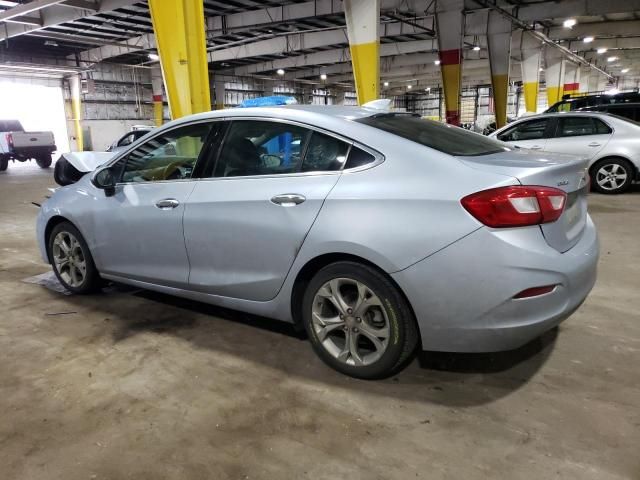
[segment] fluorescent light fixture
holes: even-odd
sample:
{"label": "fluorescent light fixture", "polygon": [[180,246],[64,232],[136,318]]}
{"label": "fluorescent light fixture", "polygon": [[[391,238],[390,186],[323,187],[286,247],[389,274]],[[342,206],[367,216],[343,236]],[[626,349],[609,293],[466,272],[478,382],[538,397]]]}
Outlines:
{"label": "fluorescent light fixture", "polygon": [[568,19],[563,22],[563,26],[566,28],[571,28],[577,24],[577,22],[575,19],[571,18],[569,19]]}
{"label": "fluorescent light fixture", "polygon": [[387,87],[389,86],[389,82],[387,81],[386,80],[383,84],[383,86]]}
{"label": "fluorescent light fixture", "polygon": [[545,71],[544,70],[541,66],[539,69],[539,72]]}
{"label": "fluorescent light fixture", "polygon": [[590,43],[594,41],[594,37],[592,36],[586,36],[588,37],[584,37],[583,40],[584,43]]}
{"label": "fluorescent light fixture", "polygon": [[440,65],[441,61],[439,60],[435,60],[434,63],[436,65]]}
{"label": "fluorescent light fixture", "polygon": [[621,73],[625,73],[629,72],[629,68],[625,68],[621,70]]}
{"label": "fluorescent light fixture", "polygon": [[618,57],[616,56],[611,56],[607,58],[608,63],[609,62],[612,62],[618,60]]}
{"label": "fluorescent light fixture", "polygon": [[430,86],[429,88],[428,86],[426,89],[425,87],[425,92],[430,92],[431,90]]}
{"label": "fluorescent light fixture", "polygon": [[409,90],[412,89],[412,85],[407,85],[407,89]]}
{"label": "fluorescent light fixture", "polygon": [[323,74],[320,75],[320,79],[322,80],[326,80],[327,79],[327,75],[323,73]]}
{"label": "fluorescent light fixture", "polygon": [[160,59],[159,55],[158,55],[154,53],[149,53],[148,56],[149,60],[154,61],[158,61]]}
{"label": "fluorescent light fixture", "polygon": [[285,73],[286,72],[282,69],[278,69],[276,73],[279,75],[284,75]]}
{"label": "fluorescent light fixture", "polygon": [[598,54],[602,54],[607,52],[607,48],[598,48],[597,51]]}
{"label": "fluorescent light fixture", "polygon": [[480,51],[481,49],[481,47],[477,45],[476,44],[473,48],[473,51]]}

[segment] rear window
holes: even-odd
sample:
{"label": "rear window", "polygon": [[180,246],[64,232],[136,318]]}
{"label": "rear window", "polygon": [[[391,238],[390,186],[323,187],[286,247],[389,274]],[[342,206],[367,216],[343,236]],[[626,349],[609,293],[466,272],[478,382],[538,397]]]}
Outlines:
{"label": "rear window", "polygon": [[21,125],[19,121],[13,120],[0,120],[0,132],[12,132],[23,131],[23,127]]}
{"label": "rear window", "polygon": [[485,155],[511,150],[502,144],[496,141],[457,127],[434,121],[423,119],[417,116],[402,114],[382,114],[356,120],[356,121],[399,136],[450,155],[461,156],[474,156]]}

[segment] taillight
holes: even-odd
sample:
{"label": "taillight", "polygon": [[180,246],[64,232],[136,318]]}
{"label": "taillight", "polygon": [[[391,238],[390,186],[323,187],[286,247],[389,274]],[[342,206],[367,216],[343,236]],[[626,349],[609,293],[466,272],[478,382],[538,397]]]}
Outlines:
{"label": "taillight", "polygon": [[6,139],[7,143],[10,148],[13,148],[13,138],[11,133],[7,133],[6,135]]}
{"label": "taillight", "polygon": [[463,198],[461,202],[464,208],[479,221],[488,226],[497,228],[527,226],[553,222],[561,216],[566,203],[566,192],[555,188],[538,186],[510,186],[491,189],[472,194]]}

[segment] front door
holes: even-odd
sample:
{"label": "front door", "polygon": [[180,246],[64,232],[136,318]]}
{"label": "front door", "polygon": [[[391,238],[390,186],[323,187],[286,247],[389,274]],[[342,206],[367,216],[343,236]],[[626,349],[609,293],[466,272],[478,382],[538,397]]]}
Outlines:
{"label": "front door", "polygon": [[184,221],[185,238],[191,264],[190,289],[223,296],[265,302],[276,296],[328,194],[339,179],[350,145],[338,138],[289,123],[252,120],[233,120],[210,178],[198,182],[186,206]]}
{"label": "front door", "polygon": [[535,150],[544,150],[546,143],[548,130],[551,122],[549,118],[543,118],[539,119],[531,119],[520,122],[498,135],[498,139],[517,147]]}
{"label": "front door", "polygon": [[184,287],[188,284],[189,264],[184,239],[182,223],[185,205],[196,183],[191,177],[199,156],[203,154],[211,128],[211,123],[198,123],[176,128],[156,136],[141,145],[121,159],[115,166],[120,169],[121,181],[117,184],[115,195],[106,198],[95,212],[97,246],[95,253],[102,273],[169,286]]}

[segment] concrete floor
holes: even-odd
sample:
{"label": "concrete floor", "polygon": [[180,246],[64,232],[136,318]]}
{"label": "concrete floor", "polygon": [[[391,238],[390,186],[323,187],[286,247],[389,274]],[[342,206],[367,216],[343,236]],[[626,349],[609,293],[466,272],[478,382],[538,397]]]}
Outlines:
{"label": "concrete floor", "polygon": [[592,196],[590,209],[601,233],[602,253],[598,284],[584,305],[556,331],[515,352],[495,355],[424,355],[393,379],[371,382],[350,379],[328,369],[314,355],[309,344],[285,325],[151,293],[115,290],[90,297],[66,296],[20,280],[49,270],[39,258],[34,237],[35,208],[30,201],[40,201],[52,183],[51,174],[32,165],[12,165],[0,177],[0,477],[8,479],[196,479],[379,478],[640,479],[640,188],[618,197]]}

